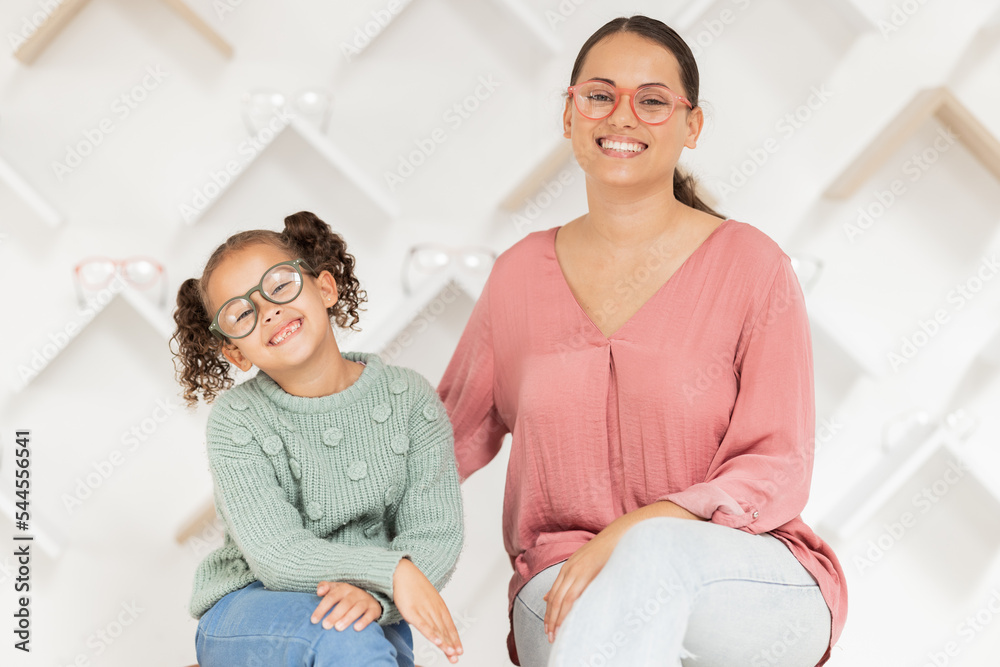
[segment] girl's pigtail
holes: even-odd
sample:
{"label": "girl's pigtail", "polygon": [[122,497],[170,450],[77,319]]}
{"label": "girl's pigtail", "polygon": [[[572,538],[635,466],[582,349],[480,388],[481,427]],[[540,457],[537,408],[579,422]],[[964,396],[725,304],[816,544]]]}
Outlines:
{"label": "girl's pigtail", "polygon": [[327,311],[340,327],[354,329],[359,319],[358,312],[362,303],[367,300],[367,295],[354,273],[355,259],[347,250],[346,242],[341,236],[333,232],[329,225],[310,212],[302,211],[285,217],[285,228],[281,235],[286,239],[288,243],[298,249],[302,257],[318,272],[326,270],[332,274],[336,282],[338,293],[338,302]]}
{"label": "girl's pigtail", "polygon": [[229,373],[230,365],[221,354],[221,341],[210,333],[208,328],[211,323],[209,316],[205,309],[198,280],[191,277],[182,283],[177,296],[177,308],[173,315],[177,328],[171,339],[171,347],[174,352],[176,376],[183,388],[182,395],[189,408],[197,404],[199,392],[207,403],[211,403],[219,392],[230,387],[234,382]]}

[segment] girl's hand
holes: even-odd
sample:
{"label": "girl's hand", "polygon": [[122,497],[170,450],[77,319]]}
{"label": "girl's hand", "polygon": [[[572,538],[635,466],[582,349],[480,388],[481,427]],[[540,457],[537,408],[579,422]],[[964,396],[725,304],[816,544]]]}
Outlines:
{"label": "girl's hand", "polygon": [[552,587],[543,597],[546,602],[546,611],[544,621],[544,627],[550,643],[554,642],[556,633],[575,602],[608,561],[618,540],[602,533],[597,535],[575,552],[562,567]]}
{"label": "girl's hand", "polygon": [[451,663],[456,663],[463,650],[459,636],[447,607],[437,590],[421,571],[407,558],[402,558],[398,564],[393,577],[393,594],[394,602],[404,619],[413,625],[422,634],[440,648],[446,655]]}
{"label": "girl's hand", "polygon": [[341,582],[321,581],[317,587],[317,595],[323,598],[311,616],[311,621],[314,625],[322,620],[324,629],[332,629],[335,625],[338,631],[342,631],[355,621],[354,627],[355,631],[361,631],[371,622],[379,618],[382,613],[381,604],[366,591],[349,584]]}

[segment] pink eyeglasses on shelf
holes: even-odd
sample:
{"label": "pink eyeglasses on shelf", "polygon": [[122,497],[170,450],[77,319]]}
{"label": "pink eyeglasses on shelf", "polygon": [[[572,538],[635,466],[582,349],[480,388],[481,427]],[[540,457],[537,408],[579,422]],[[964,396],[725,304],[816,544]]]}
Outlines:
{"label": "pink eyeglasses on shelf", "polygon": [[134,257],[122,260],[115,260],[104,257],[92,257],[82,261],[74,267],[74,274],[78,295],[81,305],[85,303],[85,291],[93,292],[107,287],[116,276],[138,289],[147,290],[157,282],[161,283],[159,302],[161,307],[166,304],[166,283],[164,266],[154,260],[144,257]]}

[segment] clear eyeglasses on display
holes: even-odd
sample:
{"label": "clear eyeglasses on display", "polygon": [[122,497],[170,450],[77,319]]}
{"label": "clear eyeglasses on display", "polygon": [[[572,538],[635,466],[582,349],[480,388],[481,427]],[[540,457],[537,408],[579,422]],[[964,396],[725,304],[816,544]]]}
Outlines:
{"label": "clear eyeglasses on display", "polygon": [[332,106],[332,92],[319,86],[302,90],[290,98],[278,90],[262,88],[249,91],[242,98],[243,118],[247,128],[252,134],[256,134],[266,127],[279,112],[286,111],[316,126],[321,132],[325,132],[329,124]]}
{"label": "clear eyeglasses on display", "polygon": [[141,291],[146,291],[160,283],[159,303],[160,308],[166,305],[167,289],[165,269],[159,262],[147,257],[137,256],[121,260],[116,260],[105,257],[91,257],[83,260],[74,267],[75,286],[81,306],[86,304],[87,298],[108,287],[116,277],[125,283]]}
{"label": "clear eyeglasses on display", "polygon": [[485,276],[490,270],[497,256],[496,252],[491,249],[480,246],[467,246],[455,248],[436,244],[418,244],[411,248],[403,265],[402,280],[404,291],[407,295],[411,294],[415,286],[430,276],[437,274],[449,267],[454,266],[464,272],[472,275]]}

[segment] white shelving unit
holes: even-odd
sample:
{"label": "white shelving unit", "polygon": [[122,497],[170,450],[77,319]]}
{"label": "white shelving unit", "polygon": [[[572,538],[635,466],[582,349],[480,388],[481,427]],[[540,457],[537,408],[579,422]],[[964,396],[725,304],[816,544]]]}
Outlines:
{"label": "white shelving unit", "polygon": [[258,143],[265,144],[263,149],[256,152],[226,184],[219,186],[219,193],[205,206],[188,217],[185,222],[190,225],[196,224],[233,185],[251,164],[267,153],[267,148],[287,132],[294,132],[319,154],[353,186],[386,216],[391,219],[399,215],[399,208],[388,191],[362,171],[349,157],[326,137],[312,124],[294,116],[287,123],[283,123],[268,141],[262,140],[263,130],[257,135]]}
{"label": "white shelving unit", "polygon": [[[57,35],[79,12],[90,0],[60,0],[45,19],[30,36],[18,45],[14,52],[15,58],[27,65],[32,63]],[[163,0],[165,3],[208,40],[226,58],[232,57],[233,48],[217,30],[191,5],[183,0]]]}
{"label": "white shelving unit", "polygon": [[138,315],[152,327],[157,334],[165,340],[169,340],[173,334],[174,324],[169,315],[149,302],[147,298],[131,286],[125,285],[121,290],[113,295],[104,305],[94,302],[95,313],[91,319],[81,324],[74,335],[66,345],[59,349],[55,356],[51,357],[45,367],[26,381],[15,388],[14,393],[18,394],[26,390],[37,375],[42,372],[58,359],[61,354],[71,345],[73,340],[86,328],[93,326],[110,304],[120,297],[126,301],[135,311]]}
{"label": "white shelving unit", "polygon": [[41,219],[51,227],[57,227],[62,224],[63,218],[61,214],[39,195],[37,191],[33,188],[4,160],[0,157],[0,179],[9,187],[37,213]]}

